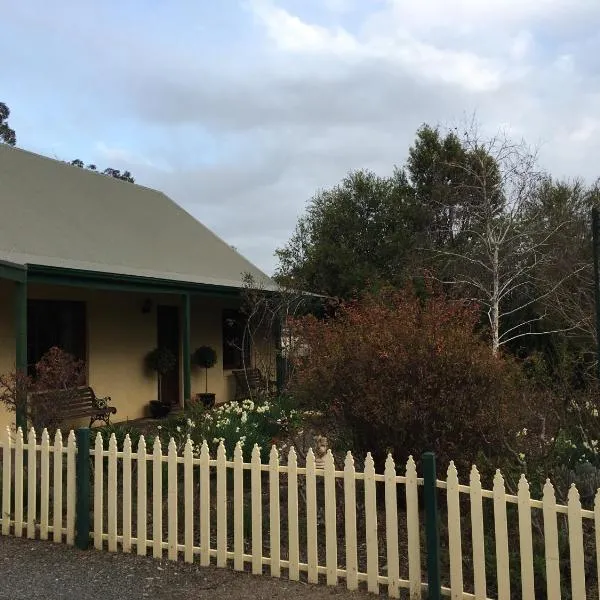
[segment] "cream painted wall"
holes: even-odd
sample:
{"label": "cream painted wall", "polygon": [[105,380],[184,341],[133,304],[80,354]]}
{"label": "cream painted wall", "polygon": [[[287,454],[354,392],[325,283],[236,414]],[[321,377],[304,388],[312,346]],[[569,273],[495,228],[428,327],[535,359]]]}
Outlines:
{"label": "cream painted wall", "polygon": [[[144,355],[156,345],[156,305],[161,304],[181,305],[181,298],[176,295],[150,296],[146,294],[113,292],[66,287],[30,286],[29,298],[76,300],[85,301],[87,306],[88,346],[88,382],[99,396],[111,396],[113,405],[118,409],[114,421],[122,421],[146,416],[148,402],[158,396],[156,378],[145,372],[143,361]],[[224,371],[222,363],[222,312],[224,308],[237,308],[235,301],[199,296],[192,299],[191,316],[191,351],[202,345],[210,345],[217,351],[218,359],[217,365],[209,370],[208,391],[216,394],[216,400],[220,403],[232,398],[234,391],[233,378],[230,371]],[[14,370],[15,350],[13,319],[13,283],[0,280],[0,373]],[[203,392],[205,383],[203,370],[192,366],[192,394]],[[14,423],[14,417],[0,407],[0,426]],[[148,297],[152,302],[152,311],[142,314],[142,305]]]}

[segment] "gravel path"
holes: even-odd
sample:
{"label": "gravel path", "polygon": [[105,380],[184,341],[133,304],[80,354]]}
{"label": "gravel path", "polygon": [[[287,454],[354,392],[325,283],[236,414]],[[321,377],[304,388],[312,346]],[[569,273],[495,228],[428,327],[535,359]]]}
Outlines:
{"label": "gravel path", "polygon": [[361,592],[351,593],[340,587],[334,588],[290,582],[285,579],[277,580],[267,576],[257,576],[214,567],[202,568],[198,566],[143,557],[90,550],[85,552],[63,545],[0,536],[0,600],[131,600],[150,598],[174,600],[238,600],[250,598],[257,600],[290,599],[299,600],[321,600],[332,598],[339,600],[366,600],[373,597]]}

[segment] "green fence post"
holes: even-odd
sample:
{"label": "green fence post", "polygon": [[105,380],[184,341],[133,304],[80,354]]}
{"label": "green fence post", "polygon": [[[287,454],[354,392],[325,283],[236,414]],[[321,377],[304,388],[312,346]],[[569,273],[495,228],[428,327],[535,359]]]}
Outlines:
{"label": "green fence post", "polygon": [[85,550],[89,548],[90,528],[90,428],[81,428],[76,431],[77,454],[76,469],[76,544],[78,548]]}
{"label": "green fence post", "polygon": [[436,484],[437,480],[435,454],[432,452],[427,452],[422,455],[423,462],[425,518],[427,553],[428,599],[431,600],[441,600],[440,555],[440,540],[438,516],[437,491]]}

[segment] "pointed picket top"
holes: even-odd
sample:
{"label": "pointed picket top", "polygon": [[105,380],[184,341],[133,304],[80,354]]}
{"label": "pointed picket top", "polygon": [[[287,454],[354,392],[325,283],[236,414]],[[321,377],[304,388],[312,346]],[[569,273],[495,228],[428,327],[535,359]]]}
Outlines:
{"label": "pointed picket top", "polygon": [[188,437],[184,447],[184,458],[188,459],[188,460],[192,458],[193,456],[193,444],[190,438]]}
{"label": "pointed picket top", "polygon": [[6,437],[4,438],[10,442],[12,434],[10,426],[6,426],[5,431]]}
{"label": "pointed picket top", "polygon": [[409,455],[409,457],[406,464],[406,477],[412,477],[416,478],[417,476],[417,471],[416,464],[412,455]]}
{"label": "pointed picket top", "polygon": [[123,445],[123,451],[128,454],[131,453],[132,449],[132,444],[131,439],[129,434],[126,434]]}
{"label": "pointed picket top", "polygon": [[235,445],[234,449],[233,458],[234,456],[234,461],[238,461],[239,462],[243,461],[243,457],[242,446],[239,440]]}
{"label": "pointed picket top", "polygon": [[[33,449],[34,449],[36,442],[36,434],[35,430],[32,426],[28,434],[28,446]],[[70,437],[69,439],[69,443],[71,441]]]}
{"label": "pointed picket top", "polygon": [[55,438],[54,442],[55,446],[62,445],[62,434],[60,429],[57,429],[56,433],[55,434]]}
{"label": "pointed picket top", "polygon": [[48,432],[46,428],[44,428],[42,432],[41,439],[41,444],[44,445],[49,445],[49,436]]}
{"label": "pointed picket top", "polygon": [[168,448],[168,454],[171,455],[177,455],[177,446],[173,437],[171,437],[169,441]]}
{"label": "pointed picket top", "polygon": [[223,440],[221,440],[217,448],[217,460],[221,461],[226,459],[226,451],[225,446]]}
{"label": "pointed picket top", "polygon": [[24,440],[23,436],[23,432],[21,427],[18,427],[16,437],[16,441],[17,443],[22,445]]}
{"label": "pointed picket top", "polygon": [[476,465],[473,465],[471,470],[470,473],[470,484],[472,485],[481,486],[481,477]]}
{"label": "pointed picket top", "polygon": [[331,449],[328,449],[324,457],[323,458],[323,465],[324,469],[328,469],[333,470],[335,469],[335,464],[334,457],[332,453]]}
{"label": "pointed picket top", "polygon": [[315,457],[314,453],[312,449],[313,448],[309,448],[306,457],[306,467],[308,468],[310,464],[310,467],[315,468],[315,462],[316,464]]}
{"label": "pointed picket top", "polygon": [[458,473],[454,461],[451,460],[448,467],[447,472],[447,483],[453,485],[458,486]]}
{"label": "pointed picket top", "polygon": [[375,474],[375,468],[374,461],[372,457],[371,452],[368,452],[365,459],[364,469],[364,473],[369,475],[370,476],[374,476]]}
{"label": "pointed picket top", "polygon": [[146,444],[144,435],[142,434],[140,437],[138,441],[138,445],[137,452],[139,454],[146,454]]}
{"label": "pointed picket top", "polygon": [[521,493],[525,493],[529,494],[530,488],[529,483],[525,476],[525,474],[521,474],[521,476],[518,483],[518,492]]}
{"label": "pointed picket top", "polygon": [[162,454],[162,448],[160,439],[158,435],[155,438],[153,448],[153,454],[155,457],[163,455]]}
{"label": "pointed picket top", "polygon": [[279,453],[277,447],[273,444],[270,453],[270,459],[269,461],[271,466],[275,467],[278,466],[279,462]]}
{"label": "pointed picket top", "polygon": [[293,445],[290,449],[288,453],[288,457],[287,462],[288,467],[292,466],[293,468],[297,467],[297,455],[294,447]]}
{"label": "pointed picket top", "polygon": [[554,500],[555,500],[555,491],[553,486],[549,478],[547,478],[543,488],[543,495],[544,499],[549,498],[547,499]]}
{"label": "pointed picket top", "polygon": [[594,503],[595,507],[600,508],[600,488],[598,488],[596,493]]}
{"label": "pointed picket top", "polygon": [[203,442],[201,446],[200,457],[205,459],[209,458],[209,449],[208,444],[206,440],[203,440]]}
{"label": "pointed picket top", "polygon": [[501,473],[500,469],[497,469],[495,475],[493,479],[493,486],[495,491],[504,491],[505,487],[504,486],[504,479]]}
{"label": "pointed picket top", "polygon": [[95,451],[100,452],[104,451],[103,450],[103,440],[102,436],[100,432],[98,432],[96,436],[95,443]]}
{"label": "pointed picket top", "polygon": [[355,464],[353,454],[349,451],[348,451],[345,458],[344,465],[344,470],[348,472],[353,472],[355,468]]}
{"label": "pointed picket top", "polygon": [[255,443],[253,448],[252,451],[251,458],[252,462],[260,462],[260,447]]}
{"label": "pointed picket top", "polygon": [[113,454],[117,452],[117,442],[116,437],[114,432],[110,435],[108,447],[109,452]]}
{"label": "pointed picket top", "polygon": [[385,463],[385,468],[384,473],[385,475],[394,476],[396,475],[395,467],[395,463],[391,453],[388,453]]}
{"label": "pointed picket top", "polygon": [[580,504],[580,495],[575,484],[576,483],[572,483],[568,492],[568,503]]}
{"label": "pointed picket top", "polygon": [[[68,436],[67,442],[70,447],[76,443],[76,438],[75,433],[73,429],[71,429]],[[32,427],[30,434],[33,433],[33,438],[35,441],[35,432]]]}

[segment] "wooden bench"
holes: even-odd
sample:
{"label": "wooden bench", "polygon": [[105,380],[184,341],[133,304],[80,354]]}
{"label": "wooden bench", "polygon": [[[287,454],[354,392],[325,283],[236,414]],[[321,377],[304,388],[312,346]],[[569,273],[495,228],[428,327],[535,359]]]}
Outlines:
{"label": "wooden bench", "polygon": [[236,388],[234,400],[242,400],[255,397],[262,394],[271,395],[276,388],[276,381],[267,381],[258,368],[252,368],[250,369],[235,370],[231,372],[234,375]]}
{"label": "wooden bench", "polygon": [[97,421],[103,421],[106,425],[110,425],[110,415],[117,412],[117,408],[109,406],[111,399],[110,397],[98,398],[90,386],[59,390],[54,390],[42,392],[36,392],[32,394],[42,401],[46,400],[56,404],[60,418],[65,421],[83,417],[90,417],[89,428]]}

